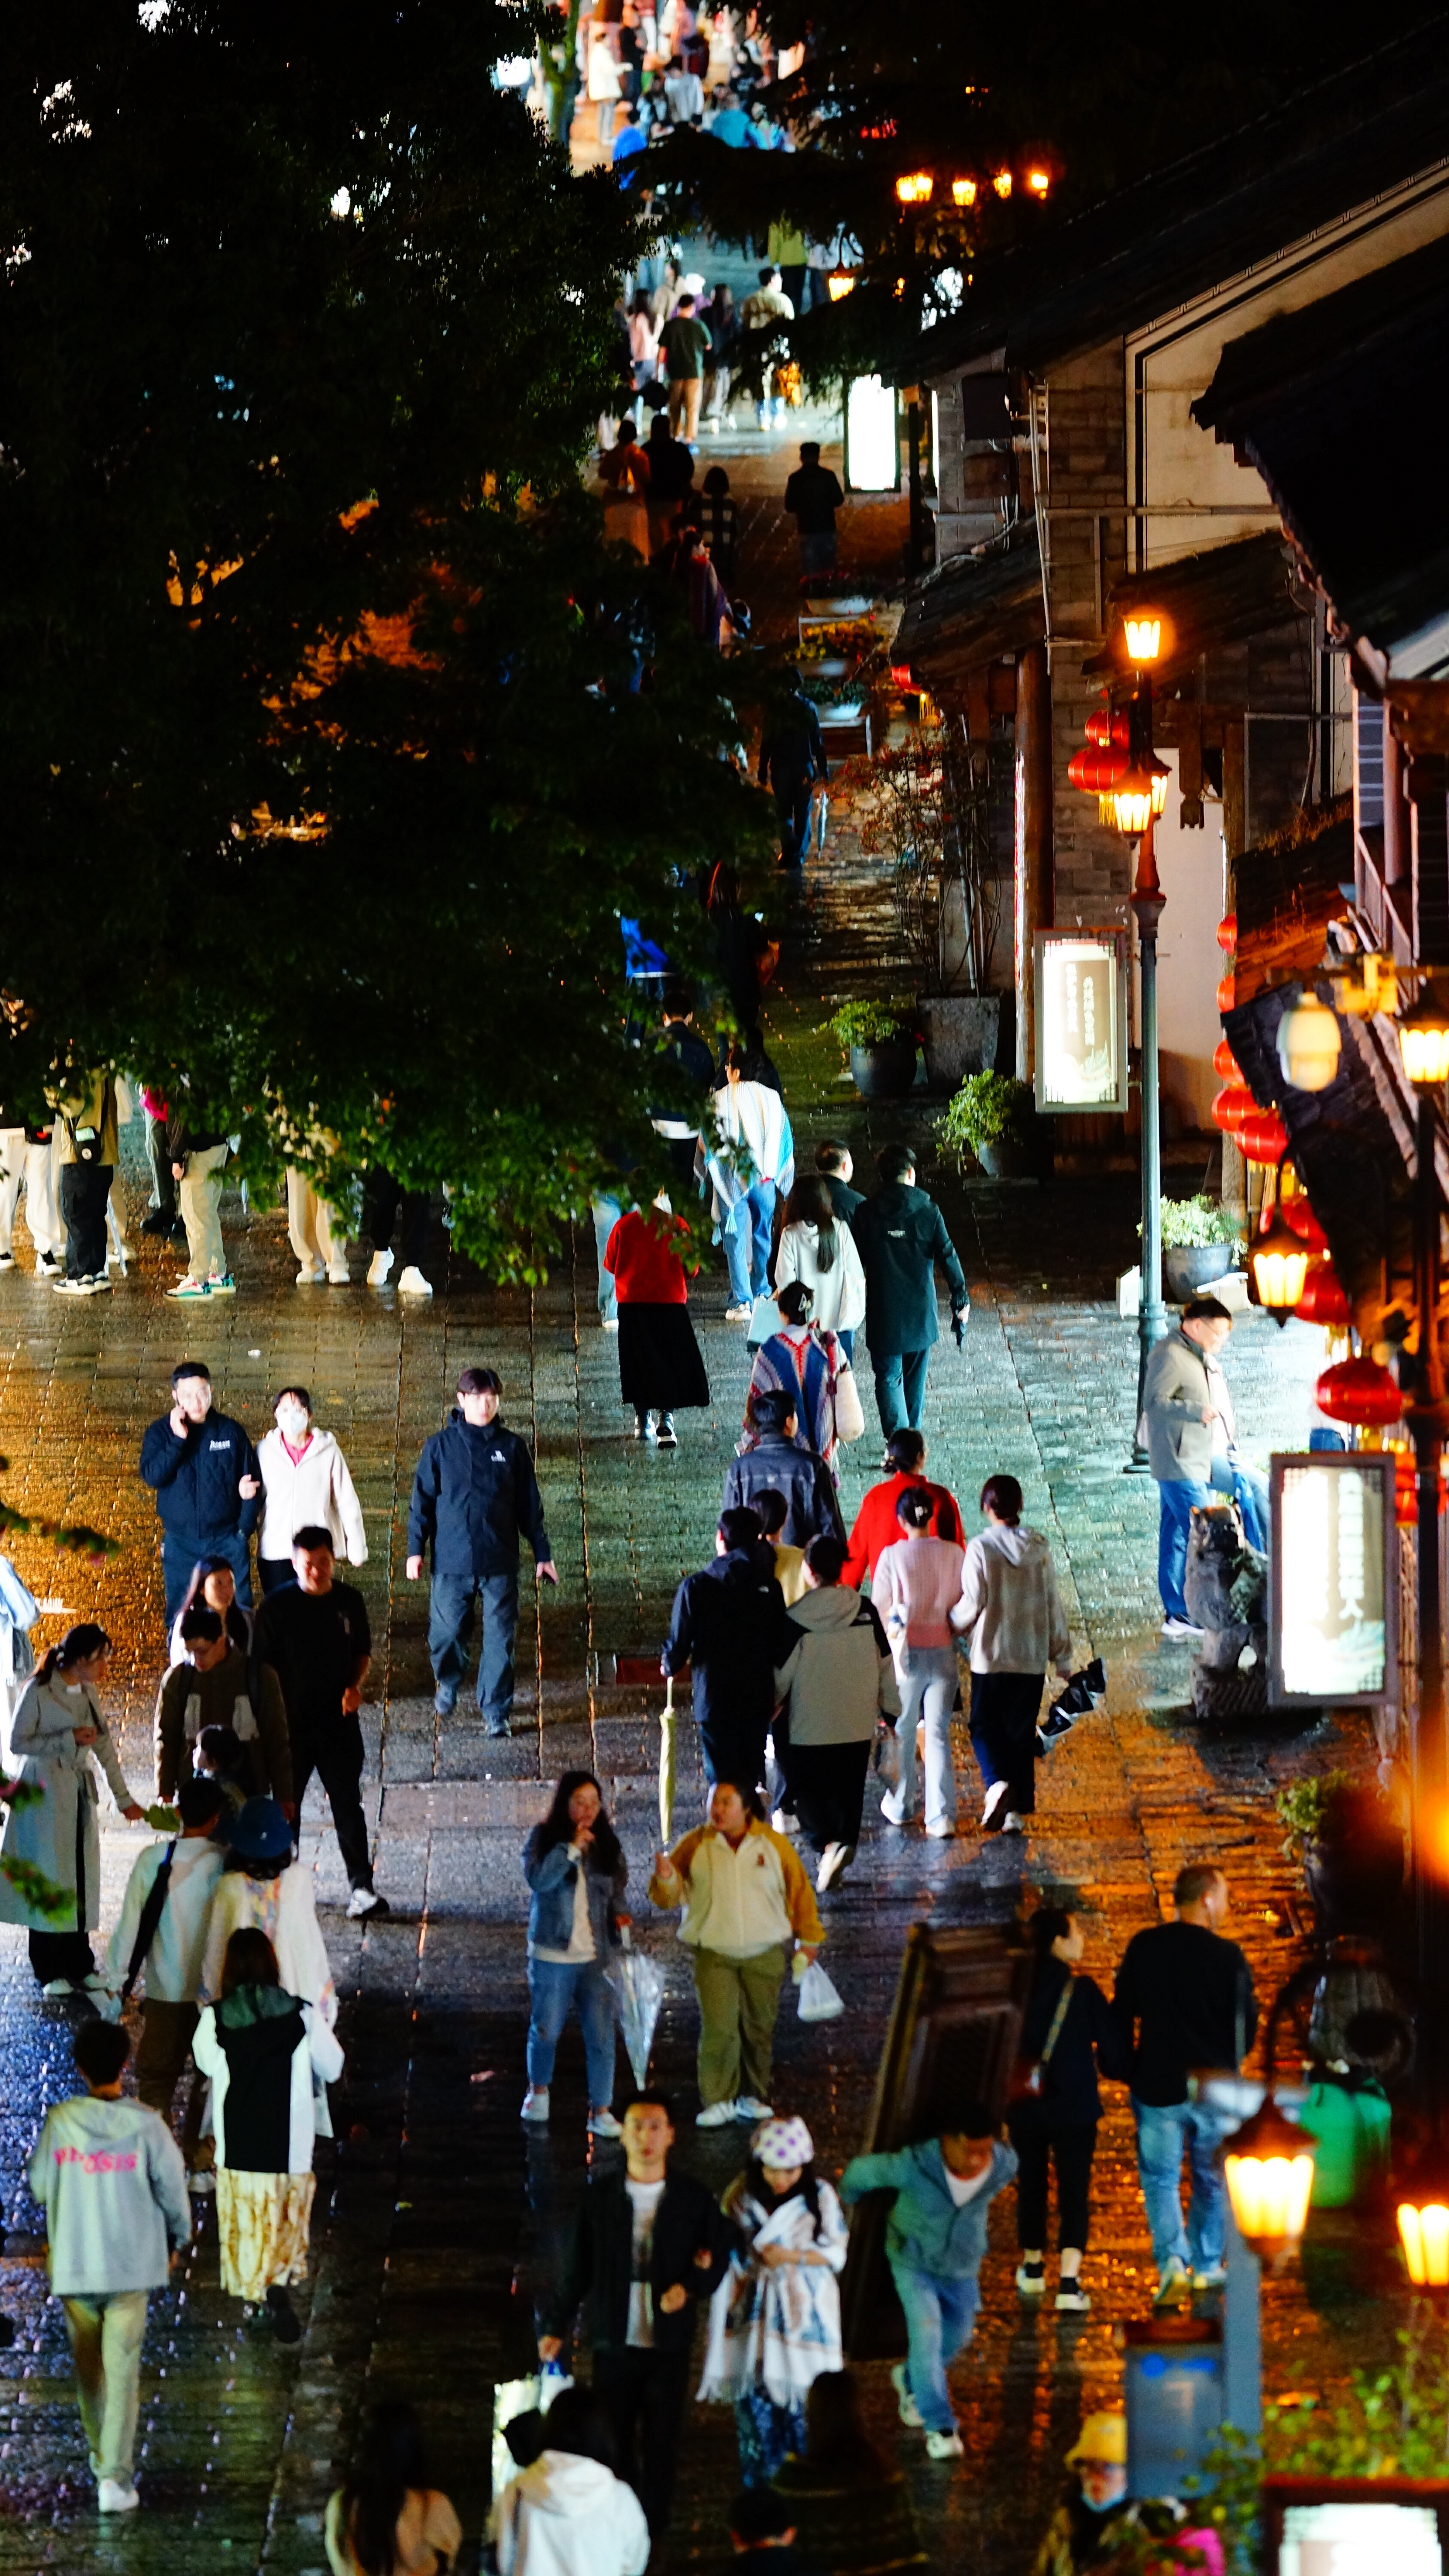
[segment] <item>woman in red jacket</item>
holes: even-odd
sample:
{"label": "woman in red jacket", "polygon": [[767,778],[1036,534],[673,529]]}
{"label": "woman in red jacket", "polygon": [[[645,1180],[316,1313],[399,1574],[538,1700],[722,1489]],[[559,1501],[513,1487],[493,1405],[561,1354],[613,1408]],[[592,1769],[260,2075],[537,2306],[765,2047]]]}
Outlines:
{"label": "woman in red jacket", "polygon": [[677,1447],[674,1410],[705,1407],[711,1402],[707,1376],[687,1310],[687,1280],[679,1242],[689,1234],[683,1220],[671,1214],[668,1197],[661,1195],[648,1210],[633,1209],[616,1222],[604,1250],[604,1267],[614,1277],[619,1307],[619,1362],[622,1397],[635,1408],[635,1437],[655,1439],[661,1447]]}

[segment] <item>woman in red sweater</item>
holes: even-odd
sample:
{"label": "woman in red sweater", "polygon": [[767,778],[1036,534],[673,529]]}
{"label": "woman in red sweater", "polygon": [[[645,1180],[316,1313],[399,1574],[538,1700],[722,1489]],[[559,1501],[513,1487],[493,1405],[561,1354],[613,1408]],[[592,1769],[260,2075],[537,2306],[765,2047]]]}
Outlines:
{"label": "woman in red sweater", "polygon": [[660,1196],[648,1210],[633,1209],[616,1222],[604,1250],[604,1267],[614,1277],[619,1307],[619,1365],[622,1397],[635,1408],[635,1438],[653,1438],[663,1447],[677,1447],[674,1410],[705,1407],[711,1402],[707,1376],[687,1310],[687,1279],[678,1241],[689,1234],[683,1220],[672,1214],[667,1196]]}

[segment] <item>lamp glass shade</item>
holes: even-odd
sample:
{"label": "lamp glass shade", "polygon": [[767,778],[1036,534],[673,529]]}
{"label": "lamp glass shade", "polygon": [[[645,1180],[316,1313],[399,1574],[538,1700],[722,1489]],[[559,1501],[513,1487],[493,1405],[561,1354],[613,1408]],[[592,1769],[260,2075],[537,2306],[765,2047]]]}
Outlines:
{"label": "lamp glass shade", "polygon": [[897,199],[903,205],[929,202],[933,188],[933,179],[931,173],[920,171],[898,177],[896,184]]}
{"label": "lamp glass shade", "polygon": [[1027,172],[1027,185],[1031,192],[1039,197],[1044,197],[1048,194],[1050,186],[1050,173],[1042,168],[1033,168]]}
{"label": "lamp glass shade", "polygon": [[854,272],[841,266],[828,273],[827,286],[830,301],[837,302],[844,299],[853,292],[857,281]]}
{"label": "lamp glass shade", "polygon": [[1133,763],[1112,789],[1112,801],[1117,830],[1127,836],[1139,836],[1146,831],[1153,816],[1153,792],[1151,778],[1143,768]]}
{"label": "lamp glass shade", "polygon": [[1417,2288],[1449,2289],[1449,2206],[1434,2201],[1422,2206],[1403,2201],[1396,2210],[1398,2230],[1411,2283]]}
{"label": "lamp glass shade", "polygon": [[1260,2109],[1224,2141],[1224,2177],[1238,2231],[1258,2255],[1271,2258],[1296,2245],[1303,2233],[1312,2188],[1316,2142],[1309,2132],[1286,2121],[1270,2094]]}
{"label": "lamp glass shade", "polygon": [[1295,1310],[1303,1293],[1310,1262],[1309,1248],[1278,1208],[1254,1240],[1248,1257],[1258,1304],[1266,1311],[1285,1318]]}
{"label": "lamp glass shade", "polygon": [[958,177],[952,181],[952,195],[954,203],[959,207],[970,207],[975,204],[978,191],[978,182],[972,177]]}
{"label": "lamp glass shade", "polygon": [[1127,657],[1135,665],[1146,665],[1156,662],[1160,652],[1163,622],[1160,615],[1128,617],[1124,622]]}
{"label": "lamp glass shade", "polygon": [[1277,1051],[1282,1074],[1293,1087],[1313,1094],[1326,1089],[1336,1076],[1342,1049],[1342,1035],[1336,1015],[1312,994],[1306,994],[1300,1002],[1282,1014],[1277,1033]]}
{"label": "lamp glass shade", "polygon": [[1405,1074],[1416,1087],[1428,1088],[1443,1084],[1449,1077],[1449,1014],[1426,992],[1397,1022],[1401,1057]]}
{"label": "lamp glass shade", "polygon": [[998,197],[1004,200],[1011,196],[1013,184],[1013,177],[1010,169],[1001,169],[993,175],[992,185]]}

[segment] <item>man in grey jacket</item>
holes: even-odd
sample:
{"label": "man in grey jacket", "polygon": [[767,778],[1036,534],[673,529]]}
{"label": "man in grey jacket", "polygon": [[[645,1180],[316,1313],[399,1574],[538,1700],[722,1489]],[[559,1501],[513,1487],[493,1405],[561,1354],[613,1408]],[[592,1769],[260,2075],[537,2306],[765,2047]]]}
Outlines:
{"label": "man in grey jacket", "polygon": [[191,2217],[182,2156],[165,2122],[137,2101],[122,2099],[121,2079],[130,2044],[121,2026],[97,2018],[82,2023],[73,2040],[74,2057],[87,2091],[58,2104],[47,2114],[28,2167],[28,2188],[46,2214],[51,2287],[63,2310],[76,2368],[81,2417],[98,2483],[98,2509],[103,2514],[131,2512],[140,2504],[133,2477],[141,2350],[149,2291],[164,2285],[170,2261],[191,2239]]}
{"label": "man in grey jacket", "polygon": [[1219,1359],[1232,1329],[1232,1314],[1218,1299],[1202,1296],[1187,1303],[1179,1328],[1154,1347],[1147,1366],[1140,1433],[1148,1449],[1149,1471],[1158,1484],[1160,1508],[1159,1585],[1164,1611],[1162,1635],[1173,1638],[1196,1637],[1201,1630],[1189,1619],[1183,1588],[1192,1510],[1228,1494],[1238,1502],[1249,1546],[1266,1550],[1267,1480],[1237,1454],[1233,1407]]}

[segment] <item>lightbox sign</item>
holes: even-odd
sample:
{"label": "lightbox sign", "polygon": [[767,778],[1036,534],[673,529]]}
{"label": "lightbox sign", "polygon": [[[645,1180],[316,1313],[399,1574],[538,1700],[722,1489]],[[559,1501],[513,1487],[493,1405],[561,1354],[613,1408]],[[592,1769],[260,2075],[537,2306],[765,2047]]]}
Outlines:
{"label": "lightbox sign", "polygon": [[1392,1695],[1396,1689],[1397,1587],[1394,1458],[1386,1453],[1313,1452],[1272,1458],[1271,1467],[1272,1528],[1269,1581],[1269,1696],[1273,1705],[1372,1705]]}
{"label": "lightbox sign", "polygon": [[1036,1106],[1045,1113],[1088,1111],[1124,1114],[1128,1104],[1127,959],[1125,934],[1109,931],[1037,931],[1035,940],[1036,1048]]}
{"label": "lightbox sign", "polygon": [[1449,2576],[1449,2484],[1441,2480],[1392,2477],[1331,2479],[1299,2475],[1264,2478],[1260,2492],[1263,2544],[1262,2564],[1267,2576],[1385,2576]]}
{"label": "lightbox sign", "polygon": [[846,389],[844,435],[845,482],[848,489],[860,491],[897,491],[900,483],[899,425],[895,385],[876,375],[851,378]]}

